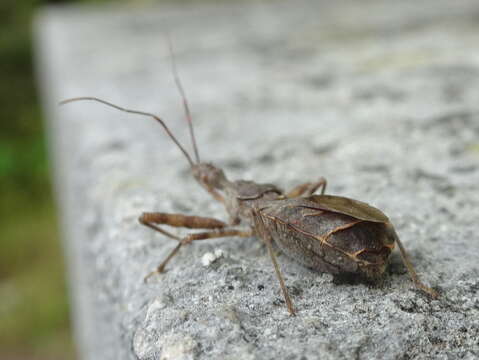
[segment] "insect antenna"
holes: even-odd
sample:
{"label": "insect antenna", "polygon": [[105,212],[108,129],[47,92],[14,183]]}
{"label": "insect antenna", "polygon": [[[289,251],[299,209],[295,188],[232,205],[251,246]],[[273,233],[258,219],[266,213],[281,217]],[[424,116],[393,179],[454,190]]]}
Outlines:
{"label": "insect antenna", "polygon": [[193,128],[191,114],[186,96],[186,95],[179,77],[176,64],[175,56],[172,43],[170,37],[167,33],[166,36],[168,41],[169,49],[171,60],[172,71],[175,83],[178,90],[182,99],[182,102],[184,107],[186,119],[187,120],[191,139],[194,151],[196,162],[200,164],[200,159]]}
{"label": "insect antenna", "polygon": [[124,108],[122,107],[96,97],[76,97],[63,100],[58,104],[62,105],[73,102],[80,101],[95,101],[114,108],[124,112],[150,117],[159,122],[169,136],[182,152],[186,158],[192,168],[195,165],[188,153],[185,149],[179,142],[169,129],[161,118],[151,113]]}

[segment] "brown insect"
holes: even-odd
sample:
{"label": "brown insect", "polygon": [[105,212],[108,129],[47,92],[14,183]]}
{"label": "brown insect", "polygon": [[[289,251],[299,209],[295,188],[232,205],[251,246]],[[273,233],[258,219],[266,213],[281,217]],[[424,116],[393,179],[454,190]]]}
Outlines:
{"label": "brown insect", "polygon": [[[161,118],[151,113],[127,109],[94,97],[80,97],[63,100],[61,104],[83,100],[96,101],[125,112],[151,117],[158,122],[182,152],[190,165],[193,177],[216,200],[223,204],[229,216],[228,223],[214,218],[157,212],[145,212],[139,217],[139,222],[177,241],[177,245],[158,267],[144,279],[164,271],[166,266],[182,247],[194,241],[227,237],[244,237],[258,236],[265,244],[270,256],[289,312],[293,315],[295,311],[286,286],[272,246],[273,242],[289,257],[312,269],[333,274],[355,274],[376,280],[384,273],[389,256],[397,242],[401,257],[416,287],[434,298],[438,298],[438,293],[421,282],[411,262],[388,217],[381,211],[363,202],[343,197],[324,194],[327,182],[323,177],[316,182],[303,183],[286,193],[273,184],[262,184],[246,180],[229,181],[221,169],[209,163],[201,162],[194,134],[189,107],[173,61],[173,72],[176,84],[182,98],[195,157],[195,161],[174,136]],[[176,236],[159,225],[195,229],[207,229],[208,231],[191,233],[183,237]],[[314,195],[319,189],[321,195]],[[247,227],[238,228],[241,224]]]}

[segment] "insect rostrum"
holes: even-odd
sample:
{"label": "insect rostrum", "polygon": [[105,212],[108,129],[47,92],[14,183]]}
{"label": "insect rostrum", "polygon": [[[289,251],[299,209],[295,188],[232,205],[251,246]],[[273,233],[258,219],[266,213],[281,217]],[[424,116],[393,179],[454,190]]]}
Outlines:
{"label": "insect rostrum", "polygon": [[[247,237],[256,236],[264,242],[272,261],[289,312],[294,315],[295,311],[272,247],[273,241],[282,252],[302,264],[315,270],[337,274],[349,273],[363,275],[370,278],[378,278],[384,273],[390,253],[397,243],[403,261],[416,287],[434,298],[438,296],[437,292],[423,284],[419,279],[393,226],[387,217],[379,210],[363,202],[339,196],[325,195],[326,180],[321,178],[316,182],[302,184],[286,193],[273,184],[262,184],[250,181],[229,181],[222,170],[209,163],[201,162],[194,135],[189,107],[174,66],[173,69],[176,83],[181,93],[194,150],[195,161],[172,134],[162,119],[153,114],[141,111],[126,109],[95,97],[81,97],[64,100],[61,104],[75,101],[88,100],[96,101],[126,112],[150,117],[159,122],[166,132],[182,152],[190,165],[193,177],[213,198],[223,204],[229,216],[229,222],[207,217],[153,212],[143,213],[139,219],[141,223],[177,241],[177,245],[154,272],[150,273],[147,277],[163,272],[166,266],[182,247],[194,241],[225,237]],[[179,237],[164,229],[162,225],[207,230]],[[321,195],[314,195],[318,189]]]}

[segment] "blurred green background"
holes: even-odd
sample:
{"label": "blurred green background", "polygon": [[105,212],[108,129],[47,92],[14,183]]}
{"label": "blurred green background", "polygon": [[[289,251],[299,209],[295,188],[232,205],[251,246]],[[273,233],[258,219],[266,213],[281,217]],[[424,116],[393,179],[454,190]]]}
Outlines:
{"label": "blurred green background", "polygon": [[72,359],[74,353],[70,332],[64,270],[50,182],[42,118],[34,83],[31,28],[32,18],[37,7],[54,1],[14,0],[0,0],[0,7],[0,97],[1,101],[0,112],[0,288],[0,359]]}
{"label": "blurred green background", "polygon": [[151,1],[66,0],[62,1],[32,0],[0,0],[0,100],[0,262],[0,359],[75,359],[74,346],[71,336],[65,274],[54,201],[52,195],[51,183],[41,108],[35,86],[33,66],[32,23],[36,11],[41,6],[57,4],[124,2],[139,4]]}
{"label": "blurred green background", "polygon": [[[69,308],[62,252],[51,183],[42,115],[36,88],[33,66],[32,21],[39,7],[58,4],[79,4],[128,3],[140,6],[146,3],[156,3],[162,0],[0,0],[0,100],[0,277],[0,359],[75,359],[75,351],[70,329]],[[181,0],[181,2],[200,2],[204,0]],[[233,1],[239,0],[206,0],[210,2]],[[179,1],[171,0],[173,4]]]}
{"label": "blurred green background", "polygon": [[0,112],[0,278],[0,359],[74,359],[74,349],[71,337],[64,269],[52,193],[42,117],[34,82],[32,44],[32,20],[37,7],[51,3],[73,3],[77,1],[1,0],[0,5],[0,97],[1,101]]}

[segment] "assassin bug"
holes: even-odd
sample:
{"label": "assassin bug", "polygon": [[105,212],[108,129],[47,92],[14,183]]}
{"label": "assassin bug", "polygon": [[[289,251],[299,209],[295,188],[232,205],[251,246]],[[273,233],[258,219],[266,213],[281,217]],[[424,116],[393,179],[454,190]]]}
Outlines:
{"label": "assassin bug", "polygon": [[[155,270],[145,278],[164,272],[166,266],[182,247],[195,241],[227,237],[246,237],[257,236],[264,242],[274,267],[289,313],[294,315],[295,311],[286,286],[272,246],[273,242],[287,255],[302,264],[313,269],[334,274],[355,274],[376,280],[384,273],[389,256],[397,242],[401,257],[415,286],[433,298],[437,298],[439,293],[421,282],[404,248],[387,216],[377,209],[363,202],[343,197],[324,194],[327,182],[323,177],[316,182],[301,184],[288,192],[284,192],[274,184],[263,184],[245,180],[229,181],[221,169],[212,164],[201,161],[196,143],[189,106],[177,72],[170,43],[174,79],[181,96],[194,152],[194,160],[172,133],[161,118],[151,113],[127,109],[95,97],[80,97],[63,100],[60,104],[86,100],[96,101],[125,112],[150,117],[158,122],[183,154],[191,167],[191,172],[196,181],[216,200],[223,204],[229,216],[229,223],[214,218],[157,212],[145,212],[139,218],[140,223],[177,241],[177,245]],[[209,231],[191,233],[181,238],[163,229],[162,225],[192,229],[205,229]],[[321,194],[314,195],[319,189]],[[237,228],[241,224],[247,227]]]}

